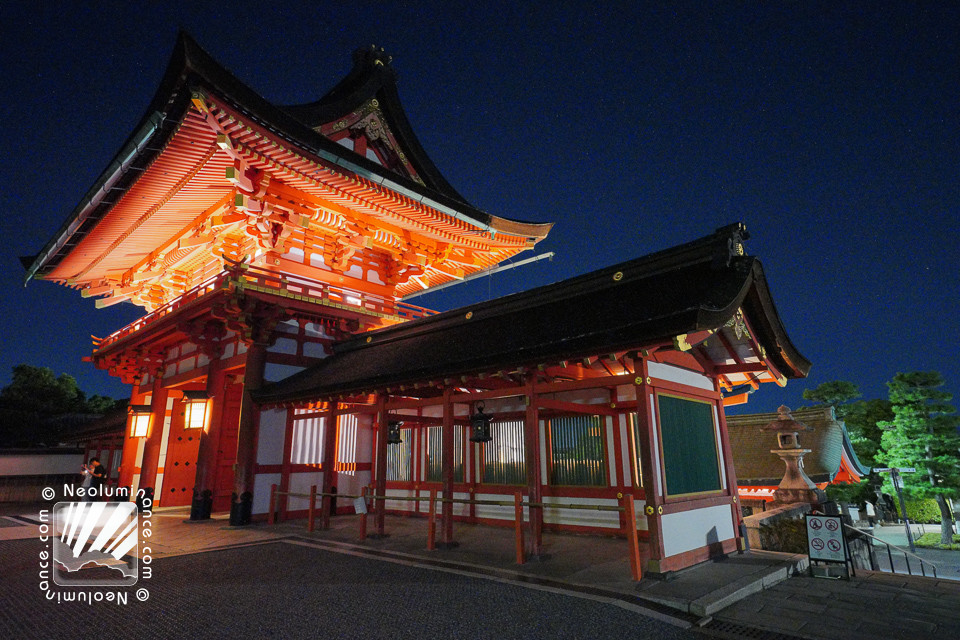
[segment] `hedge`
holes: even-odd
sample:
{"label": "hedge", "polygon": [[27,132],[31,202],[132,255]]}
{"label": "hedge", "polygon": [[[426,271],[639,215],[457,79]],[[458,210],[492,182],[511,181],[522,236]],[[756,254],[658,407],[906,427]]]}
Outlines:
{"label": "hedge", "polygon": [[[922,500],[905,500],[907,515],[911,522],[937,524],[941,522],[941,515],[939,507],[935,499],[924,499]],[[899,501],[900,500],[894,499],[898,518],[902,518]]]}

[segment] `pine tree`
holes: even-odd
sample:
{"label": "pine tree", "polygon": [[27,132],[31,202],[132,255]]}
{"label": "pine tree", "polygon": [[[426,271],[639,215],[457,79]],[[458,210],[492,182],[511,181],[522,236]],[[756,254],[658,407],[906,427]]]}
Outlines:
{"label": "pine tree", "polygon": [[957,431],[960,419],[949,402],[952,396],[941,389],[945,379],[937,372],[898,373],[888,385],[890,400],[894,416],[893,420],[878,423],[883,430],[881,441],[882,450],[876,457],[891,467],[917,467],[916,473],[902,475],[905,493],[909,496],[922,499],[935,498],[941,512],[941,543],[950,544],[952,534],[953,517],[946,499],[960,496],[960,436]]}

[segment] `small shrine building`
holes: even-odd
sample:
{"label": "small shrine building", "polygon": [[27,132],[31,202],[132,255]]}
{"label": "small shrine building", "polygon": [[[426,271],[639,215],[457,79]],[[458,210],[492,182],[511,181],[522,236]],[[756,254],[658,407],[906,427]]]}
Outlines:
{"label": "small shrine building", "polygon": [[[746,229],[739,222],[678,246],[559,283],[439,314],[401,302],[402,296],[473,275],[535,246],[552,227],[487,214],[466,203],[427,158],[402,110],[389,57],[373,47],[356,52],[353,70],[318,102],[292,107],[272,105],[224,69],[187,36],[181,36],[163,81],[143,120],[58,233],[26,265],[29,277],[74,287],[101,307],[127,301],[145,307],[144,317],[95,343],[91,363],[132,384],[131,409],[125,429],[119,483],[152,494],[157,506],[191,505],[191,519],[229,510],[234,525],[266,517],[273,484],[290,493],[315,486],[351,495],[366,487],[387,498],[373,525],[382,534],[385,511],[417,514],[421,503],[401,500],[438,490],[445,499],[522,494],[536,506],[525,511],[531,553],[540,553],[544,529],[614,534],[628,526],[622,512],[550,510],[559,501],[612,506],[627,493],[644,505],[636,517],[648,570],[665,574],[737,548],[741,514],[724,406],[741,403],[761,384],[806,376],[810,364],[792,345],[774,307],[760,261],[745,252]],[[443,502],[441,538],[451,544],[454,520],[512,526],[512,509]],[[482,411],[491,418],[489,441],[475,442],[471,417]],[[296,497],[282,505],[287,517],[306,508]]]}

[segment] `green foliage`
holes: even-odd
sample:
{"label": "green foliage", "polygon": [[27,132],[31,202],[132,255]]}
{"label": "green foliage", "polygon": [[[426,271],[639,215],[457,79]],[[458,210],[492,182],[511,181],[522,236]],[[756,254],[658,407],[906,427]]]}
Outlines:
{"label": "green foliage", "polygon": [[[924,499],[920,500],[905,500],[908,519],[912,522],[917,523],[924,523],[935,524],[941,522],[941,511],[935,499]],[[898,500],[895,497],[894,502],[898,518],[903,518]]]}
{"label": "green foliage", "polygon": [[54,444],[59,440],[58,419],[67,416],[81,414],[102,414],[111,409],[122,406],[124,402],[98,395],[92,396],[88,399],[73,377],[67,374],[55,375],[50,368],[21,364],[14,367],[11,383],[0,390],[0,446],[26,446],[40,444]]}
{"label": "green foliage", "polygon": [[867,501],[874,502],[876,499],[870,480],[866,477],[858,483],[840,483],[827,485],[826,492],[828,499],[839,503],[843,502],[852,505],[860,505]]}
{"label": "green foliage", "polygon": [[891,405],[894,416],[893,420],[878,423],[882,430],[881,451],[876,455],[877,461],[891,467],[917,467],[917,473],[902,474],[905,495],[917,499],[943,497],[957,497],[960,493],[960,437],[957,431],[960,418],[949,403],[950,394],[940,389],[945,382],[938,372],[910,372],[897,374],[888,385]]}
{"label": "green foliage", "polygon": [[760,536],[763,549],[773,551],[789,553],[807,553],[807,539],[806,524],[804,519],[786,518],[767,524],[762,524],[759,529]]}
{"label": "green foliage", "polygon": [[929,548],[951,550],[960,550],[960,534],[953,534],[952,539],[953,543],[949,545],[945,545],[941,544],[941,537],[939,533],[930,532],[922,535],[915,541],[915,546],[923,548]]}
{"label": "green foliage", "polygon": [[842,418],[844,413],[843,405],[860,396],[859,390],[856,384],[845,381],[833,381],[823,383],[812,389],[804,389],[803,398],[818,404],[834,407],[838,418]]}
{"label": "green foliage", "polygon": [[843,419],[855,452],[862,463],[872,467],[879,466],[876,459],[876,455],[880,448],[882,433],[879,423],[891,421],[895,418],[890,401],[885,399],[872,399],[853,402],[843,408]]}

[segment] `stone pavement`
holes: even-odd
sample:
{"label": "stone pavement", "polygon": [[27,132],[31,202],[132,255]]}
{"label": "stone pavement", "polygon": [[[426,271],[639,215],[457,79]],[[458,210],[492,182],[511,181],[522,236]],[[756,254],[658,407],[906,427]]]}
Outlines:
{"label": "stone pavement", "polygon": [[[358,541],[358,516],[336,516],[330,530],[307,533],[305,520],[231,528],[223,518],[195,524],[185,523],[187,509],[158,509],[152,517],[154,555],[160,559],[276,540],[355,556],[492,579],[504,583],[551,590],[611,603],[641,614],[669,620],[705,636],[728,638],[799,638],[818,639],[939,638],[960,636],[960,581],[860,572],[851,581],[809,578],[802,571],[806,557],[764,552],[737,554],[678,573],[672,581],[645,578],[639,583],[632,582],[627,559],[627,543],[622,539],[566,534],[544,534],[546,558],[520,566],[514,563],[513,529],[455,523],[456,548],[439,551],[426,550],[426,519],[388,516],[385,538]],[[19,514],[0,509],[0,518],[14,526],[0,526],[0,540],[35,537],[37,526],[28,524],[31,510],[21,508]]]}

